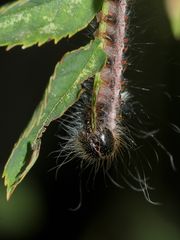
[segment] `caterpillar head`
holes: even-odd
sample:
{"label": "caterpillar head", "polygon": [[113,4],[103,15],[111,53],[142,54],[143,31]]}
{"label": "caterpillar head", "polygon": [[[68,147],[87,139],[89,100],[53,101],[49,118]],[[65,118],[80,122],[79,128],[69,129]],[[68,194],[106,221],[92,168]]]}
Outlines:
{"label": "caterpillar head", "polygon": [[87,159],[105,159],[110,157],[114,154],[115,144],[115,139],[112,132],[107,128],[106,127],[102,129],[98,129],[94,132],[85,131],[81,132],[80,136],[79,137],[79,141],[82,149],[83,155],[85,155]]}

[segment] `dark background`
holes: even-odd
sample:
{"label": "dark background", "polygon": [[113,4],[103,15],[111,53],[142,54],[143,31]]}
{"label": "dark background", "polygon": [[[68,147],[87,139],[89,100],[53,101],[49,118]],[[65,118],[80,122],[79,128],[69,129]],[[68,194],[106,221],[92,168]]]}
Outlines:
{"label": "dark background", "polygon": [[[82,205],[78,211],[70,211],[69,209],[77,206],[79,202],[79,171],[75,161],[61,169],[56,179],[54,171],[48,171],[56,165],[56,160],[52,152],[58,149],[58,140],[56,136],[58,124],[53,122],[43,137],[41,153],[37,162],[23,182],[18,188],[10,201],[6,204],[3,184],[1,180],[0,213],[0,239],[30,239],[47,237],[49,239],[89,239],[108,240],[112,239],[131,240],[146,240],[151,239],[156,240],[180,240],[180,229],[179,182],[180,178],[179,167],[179,148],[180,136],[169,127],[171,122],[180,126],[180,116],[179,112],[180,102],[180,41],[174,40],[162,1],[139,0],[132,5],[130,14],[131,18],[129,33],[130,46],[128,59],[130,64],[126,76],[139,87],[149,87],[151,91],[134,90],[134,94],[143,105],[146,112],[151,116],[155,128],[160,128],[159,138],[168,151],[172,153],[177,171],[173,171],[167,155],[163,151],[159,151],[159,160],[158,164],[154,159],[150,159],[153,168],[149,173],[152,183],[155,188],[151,195],[153,200],[163,203],[159,206],[152,205],[145,200],[142,193],[138,193],[128,188],[122,189],[117,188],[110,183],[106,184],[102,175],[98,174],[94,184],[82,185],[83,194]],[[18,46],[7,52],[4,48],[0,48],[0,70],[1,86],[0,105],[1,113],[0,124],[1,128],[0,149],[0,166],[1,172],[13,146],[20,134],[26,126],[33,112],[41,97],[56,64],[61,58],[65,52],[75,49],[87,43],[90,39],[83,32],[70,39],[65,39],[55,46],[52,41],[39,48],[36,46],[23,50]],[[86,181],[89,175],[88,169],[83,175],[82,181]],[[144,155],[149,154],[144,147]]]}

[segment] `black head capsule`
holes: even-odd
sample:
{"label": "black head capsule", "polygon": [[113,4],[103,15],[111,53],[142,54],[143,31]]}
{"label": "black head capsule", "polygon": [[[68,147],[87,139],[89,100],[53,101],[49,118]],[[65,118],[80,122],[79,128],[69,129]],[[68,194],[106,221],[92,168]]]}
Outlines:
{"label": "black head capsule", "polygon": [[94,134],[93,132],[87,133],[87,132],[82,134],[81,139],[81,141],[82,147],[84,151],[88,158],[95,159],[104,159],[112,156],[114,152],[115,146],[115,141],[114,137],[112,133],[109,129],[105,128],[101,130],[97,130]]}

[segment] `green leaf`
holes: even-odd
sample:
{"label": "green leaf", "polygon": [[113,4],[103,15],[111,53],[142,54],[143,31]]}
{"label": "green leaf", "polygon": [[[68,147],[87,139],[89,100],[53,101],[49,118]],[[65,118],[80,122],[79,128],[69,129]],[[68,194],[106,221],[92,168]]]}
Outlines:
{"label": "green leaf", "polygon": [[85,28],[95,15],[101,8],[102,0],[35,0],[21,0],[11,4],[6,5],[0,9],[0,46],[9,46],[9,48],[18,45],[23,45],[23,49],[37,43],[40,45],[50,40],[55,40],[55,44],[64,37],[68,36],[70,37],[82,29]]}
{"label": "green leaf", "polygon": [[180,0],[173,0],[175,1],[170,0],[166,0],[166,6],[167,12],[169,17],[172,30],[173,33],[175,38],[180,39]]}
{"label": "green leaf", "polygon": [[48,86],[45,92],[43,99],[37,108],[30,122],[18,141],[15,145],[13,150],[5,167],[3,175],[5,179],[5,184],[7,187],[7,199],[8,199],[16,187],[26,175],[37,160],[39,154],[41,143],[41,137],[47,126],[54,120],[60,117],[70,106],[74,104],[77,100],[81,92],[81,83],[85,80],[94,75],[101,69],[105,61],[106,56],[102,49],[100,40],[96,39],[95,41],[84,47],[72,52],[66,54],[59,64],[57,64],[54,74],[51,78]]}

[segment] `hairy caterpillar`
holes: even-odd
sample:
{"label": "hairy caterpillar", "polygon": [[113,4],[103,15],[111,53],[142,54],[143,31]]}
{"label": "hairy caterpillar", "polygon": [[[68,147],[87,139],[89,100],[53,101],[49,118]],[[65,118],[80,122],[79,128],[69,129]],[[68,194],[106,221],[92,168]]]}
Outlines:
{"label": "hairy caterpillar", "polygon": [[[111,166],[113,161],[121,162],[125,171],[133,181],[135,183],[131,183],[122,173],[120,174],[126,184],[131,186],[135,190],[143,192],[147,200],[150,201],[148,189],[152,189],[147,185],[147,179],[145,176],[144,169],[138,166],[134,162],[134,173],[129,167],[129,161],[123,161],[123,153],[126,149],[127,158],[131,148],[136,149],[136,142],[134,138],[142,139],[151,138],[168,154],[173,165],[172,157],[158,140],[155,136],[158,130],[149,131],[143,128],[143,123],[131,124],[135,120],[140,122],[139,117],[133,113],[134,109],[136,103],[131,100],[132,96],[127,90],[126,86],[128,82],[123,76],[127,66],[127,59],[128,39],[127,32],[128,26],[129,4],[129,0],[105,0],[102,11],[98,14],[97,18],[99,22],[99,28],[95,35],[102,40],[103,47],[107,55],[107,61],[102,71],[93,78],[86,81],[83,85],[85,91],[80,100],[61,120],[61,126],[63,126],[67,134],[64,138],[59,136],[65,141],[61,148],[60,155],[64,156],[64,160],[57,168],[77,157],[81,159],[83,165],[87,166],[92,165],[96,172],[101,167],[114,183],[118,185],[108,174],[108,170]],[[130,124],[128,119],[130,114],[132,115]],[[156,151],[153,153],[156,155]]]}
{"label": "hairy caterpillar", "polygon": [[[126,102],[128,95],[124,87],[125,84],[123,75],[126,65],[125,53],[127,49],[128,39],[126,36],[126,32],[128,24],[127,12],[128,14],[127,0],[121,1],[104,1],[103,10],[98,14],[99,28],[97,33],[96,31],[96,36],[102,40],[103,48],[107,55],[107,61],[101,72],[94,77],[94,79],[90,79],[84,83],[84,87],[87,90],[82,98],[85,115],[80,117],[79,122],[70,132],[73,132],[65,148],[69,148],[73,151],[81,158],[89,164],[96,164],[97,169],[102,165],[108,168],[110,167],[112,161],[120,148],[124,145],[125,140],[123,128],[120,124],[122,117],[122,105]],[[89,97],[87,91],[93,93]]]}

